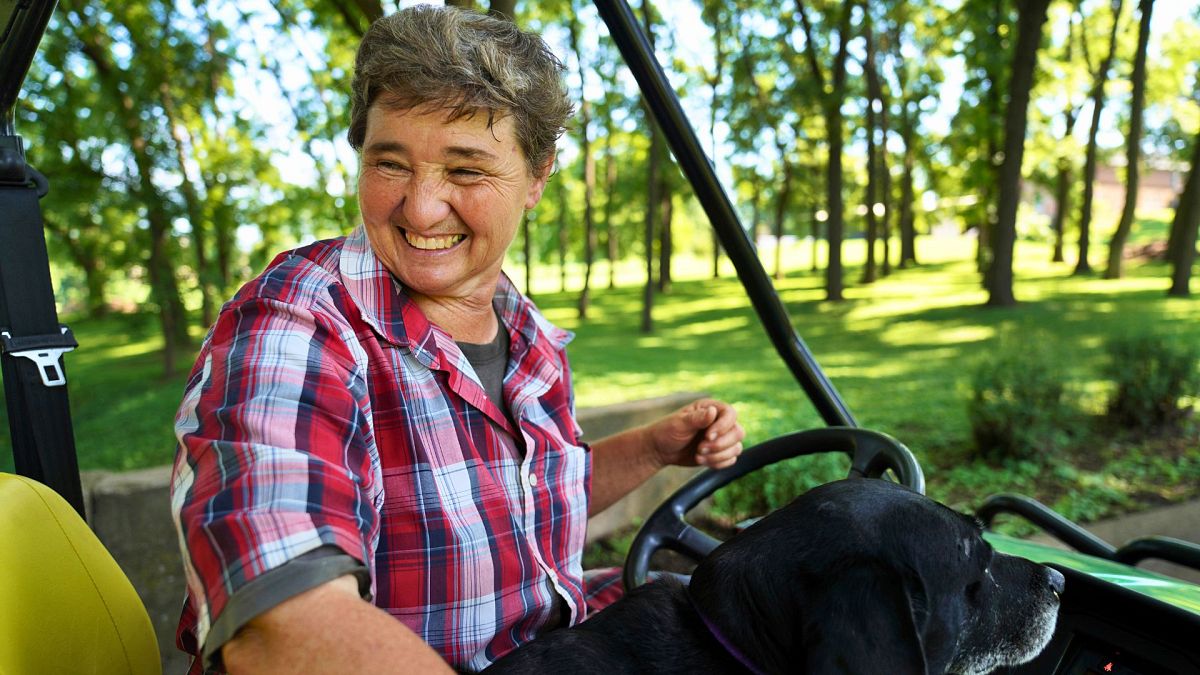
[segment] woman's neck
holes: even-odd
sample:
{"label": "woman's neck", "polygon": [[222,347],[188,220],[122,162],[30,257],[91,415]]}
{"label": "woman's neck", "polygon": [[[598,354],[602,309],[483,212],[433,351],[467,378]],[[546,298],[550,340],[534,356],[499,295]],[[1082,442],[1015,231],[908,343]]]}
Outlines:
{"label": "woman's neck", "polygon": [[490,297],[464,297],[438,298],[410,293],[410,297],[422,311],[430,322],[448,333],[455,341],[482,344],[490,342],[496,335],[499,325]]}

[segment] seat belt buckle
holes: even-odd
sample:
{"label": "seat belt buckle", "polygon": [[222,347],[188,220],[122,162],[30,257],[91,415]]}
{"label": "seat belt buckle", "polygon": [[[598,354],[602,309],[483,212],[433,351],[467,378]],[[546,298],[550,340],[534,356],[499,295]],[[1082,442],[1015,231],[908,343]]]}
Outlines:
{"label": "seat belt buckle", "polygon": [[60,326],[61,331],[60,335],[50,335],[15,337],[7,330],[0,331],[0,353],[29,359],[36,365],[43,384],[46,388],[64,386],[67,381],[60,359],[64,353],[74,350],[78,345],[68,326]]}

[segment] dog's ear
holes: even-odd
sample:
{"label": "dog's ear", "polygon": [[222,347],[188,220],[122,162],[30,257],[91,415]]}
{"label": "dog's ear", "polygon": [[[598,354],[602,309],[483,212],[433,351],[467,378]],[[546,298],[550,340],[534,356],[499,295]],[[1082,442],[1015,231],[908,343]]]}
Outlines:
{"label": "dog's ear", "polygon": [[894,675],[926,675],[928,667],[919,623],[927,613],[922,593],[892,567],[872,562],[863,562],[846,568],[821,588],[811,588],[803,606],[804,620],[795,639],[803,643],[807,673],[868,673],[885,671]]}

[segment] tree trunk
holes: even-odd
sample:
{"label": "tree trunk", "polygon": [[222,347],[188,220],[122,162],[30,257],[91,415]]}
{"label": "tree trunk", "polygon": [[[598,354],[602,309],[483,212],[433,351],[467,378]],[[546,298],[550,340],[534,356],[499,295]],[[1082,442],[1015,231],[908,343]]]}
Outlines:
{"label": "tree trunk", "polygon": [[910,126],[906,115],[901,128],[901,137],[904,145],[903,166],[900,189],[899,220],[898,227],[901,241],[899,267],[904,268],[917,265],[916,248],[915,212],[914,205],[915,200],[914,177],[915,162],[914,133]]}
{"label": "tree trunk", "polygon": [[[610,180],[605,180],[610,192],[605,202],[606,256],[609,264],[608,275],[608,289],[616,289],[615,277],[619,259],[619,240],[618,233],[612,218],[612,208],[613,200],[611,190],[615,190],[615,176]],[[615,172],[615,162],[609,157],[607,161],[607,172],[611,177]]]}
{"label": "tree trunk", "polygon": [[[710,161],[714,161],[717,154],[716,127],[719,116],[720,100],[718,93],[718,88],[722,82],[726,59],[726,55],[722,16],[720,9],[721,5],[718,3],[713,5],[716,9],[713,19],[713,35],[715,59],[715,72],[709,83],[711,91],[710,104]],[[710,227],[711,233],[712,257],[711,277],[717,280],[720,276],[720,263],[722,250],[719,236],[715,228]]]}
{"label": "tree trunk", "polygon": [[[596,170],[590,134],[591,112],[591,104],[586,95],[586,77],[580,81],[580,123],[579,130],[580,150],[583,160],[584,206],[584,272],[583,285],[578,298],[577,309],[580,320],[586,318],[590,300],[590,284],[597,240],[594,216]],[[579,45],[580,26],[576,14],[572,11],[568,24],[568,33],[571,49],[575,52],[582,78],[585,70],[584,55]],[[497,3],[493,0],[492,6],[494,10]],[[509,8],[511,13],[511,2]]]}
{"label": "tree trunk", "polygon": [[1017,210],[1020,198],[1021,168],[1023,159],[1028,107],[1037,59],[1037,54],[1050,0],[1022,0],[1018,3],[1017,38],[1008,90],[1009,102],[1005,117],[1004,159],[1000,169],[999,199],[997,211],[997,221],[992,231],[992,260],[985,275],[985,283],[989,296],[987,304],[993,306],[1011,306],[1017,302],[1013,293],[1013,259]]}
{"label": "tree trunk", "polygon": [[[887,101],[877,69],[876,50],[872,26],[868,23],[864,31],[866,40],[866,58],[864,64],[864,72],[867,84],[867,110],[866,121],[867,143],[867,176],[866,199],[868,211],[867,216],[867,263],[864,269],[863,278],[864,283],[872,283],[876,277],[875,245],[878,238],[882,238],[882,257],[880,272],[884,277],[890,274],[890,228],[889,224],[890,178],[887,162]],[[876,204],[882,204],[882,212],[877,211]],[[877,141],[876,136],[878,130],[881,140]],[[876,103],[880,108],[876,112]]]}
{"label": "tree trunk", "polygon": [[888,159],[888,136],[889,132],[888,111],[888,98],[881,86],[879,93],[879,99],[881,103],[881,111],[879,117],[879,123],[881,135],[881,141],[877,148],[880,195],[881,213],[876,214],[880,221],[880,235],[882,239],[882,258],[880,272],[885,277],[891,274],[891,247],[892,185],[890,169]]}
{"label": "tree trunk", "polygon": [[1098,150],[1097,141],[1100,123],[1100,118],[1105,102],[1105,88],[1110,67],[1116,52],[1116,39],[1121,8],[1123,0],[1113,0],[1112,7],[1113,22],[1110,34],[1108,53],[1102,61],[1095,75],[1095,82],[1092,92],[1092,118],[1090,124],[1083,179],[1084,183],[1084,191],[1079,224],[1078,260],[1073,275],[1090,274],[1092,270],[1089,259],[1090,237],[1094,192],[1094,181],[1096,170]]}
{"label": "tree trunk", "polygon": [[[593,213],[595,194],[595,160],[591,153],[590,142],[587,137],[588,113],[582,113],[583,140],[581,150],[585,155],[584,170],[585,194],[584,199],[584,224],[585,230],[584,253],[584,272],[583,287],[579,295],[578,308],[579,318],[586,318],[590,299],[590,283],[597,244],[597,234],[595,226]],[[585,102],[582,107],[586,109],[589,105]]]}
{"label": "tree trunk", "polygon": [[671,263],[673,248],[672,234],[673,212],[673,201],[672,192],[667,181],[663,179],[659,199],[660,208],[659,215],[660,228],[658,279],[658,291],[664,293],[670,293],[672,284]]}
{"label": "tree trunk", "polygon": [[[1056,180],[1055,203],[1055,212],[1052,218],[1052,230],[1054,237],[1053,249],[1051,262],[1064,262],[1065,233],[1067,216],[1070,212],[1069,206],[1073,167],[1073,159],[1063,154],[1057,160],[1058,175]],[[1063,112],[1064,118],[1064,132],[1062,138],[1064,143],[1072,137],[1075,124],[1078,119],[1079,109],[1068,96],[1067,104]],[[1068,62],[1073,60],[1075,33],[1075,11],[1069,15],[1067,44],[1064,59]],[[1081,35],[1080,39],[1085,63],[1090,70],[1090,59],[1087,47],[1086,36]]]}
{"label": "tree trunk", "polygon": [[750,230],[752,239],[757,247],[759,241],[762,234],[760,221],[762,217],[762,195],[764,190],[761,185],[763,181],[755,173],[756,179],[752,189],[752,221]]}
{"label": "tree trunk", "polygon": [[815,273],[819,271],[819,265],[818,261],[819,251],[819,242],[822,235],[821,228],[822,221],[814,215],[811,226],[812,235],[811,244],[811,262],[810,271]]}
{"label": "tree trunk", "polygon": [[643,303],[641,329],[642,333],[651,333],[653,329],[652,311],[654,298],[654,246],[656,238],[656,216],[660,205],[658,191],[660,183],[657,179],[661,140],[656,124],[651,116],[647,113],[647,121],[651,128],[651,139],[647,171],[647,194],[645,207],[644,228],[645,283],[643,291]]}
{"label": "tree trunk", "polygon": [[1197,232],[1200,227],[1200,133],[1194,140],[1191,166],[1183,189],[1180,195],[1172,224],[1168,256],[1172,266],[1171,286],[1168,291],[1169,296],[1186,297],[1190,296],[1190,279],[1196,254]]}
{"label": "tree trunk", "polygon": [[488,13],[494,16],[512,21],[515,21],[515,0],[490,0]]}
{"label": "tree trunk", "polygon": [[[826,173],[826,182],[828,261],[826,268],[826,299],[830,301],[844,301],[844,288],[842,255],[842,244],[844,231],[843,174],[843,161],[844,133],[841,106],[845,97],[847,72],[846,63],[848,53],[847,44],[850,39],[851,14],[858,3],[852,0],[842,5],[837,36],[839,44],[831,71],[832,88],[822,96],[823,114],[829,146],[829,154]],[[803,0],[796,0],[797,8],[806,36],[805,48],[811,71],[820,91],[825,92],[824,76],[819,64],[813,39],[814,32],[809,21]]]}
{"label": "tree trunk", "polygon": [[[99,318],[108,314],[106,291],[107,274],[103,270],[104,264],[94,247],[71,236],[70,229],[47,213],[43,213],[43,224],[52,237],[63,245],[72,261],[83,273],[86,292],[86,313],[89,318]],[[94,226],[94,222],[87,225]]]}
{"label": "tree trunk", "polygon": [[604,213],[606,237],[606,254],[609,266],[608,288],[613,290],[616,286],[615,282],[616,270],[619,257],[619,240],[618,233],[613,221],[614,196],[617,188],[617,164],[614,157],[613,140],[615,133],[613,115],[604,115],[606,132],[605,141],[605,196]]}
{"label": "tree trunk", "polygon": [[[980,189],[980,203],[983,211],[979,214],[976,259],[976,264],[985,288],[987,287],[987,275],[994,258],[991,248],[998,222],[1000,208],[996,201],[1003,198],[999,186],[1003,169],[997,162],[1006,140],[998,135],[1006,130],[1007,117],[1003,120],[998,120],[1005,105],[1001,90],[1001,74],[996,71],[993,60],[985,68],[989,85],[986,92],[987,169],[993,174],[995,181],[985,181]],[[991,3],[994,35],[1000,36],[1005,21],[1003,4]],[[1018,0],[1018,8],[1028,4],[1027,0]],[[996,49],[1002,48],[1002,43],[996,42]],[[1036,59],[1036,43],[1033,58]],[[1020,169],[1018,165],[1018,183]]]}
{"label": "tree trunk", "polygon": [[[867,103],[865,126],[866,136],[866,169],[867,175],[864,199],[866,210],[865,218],[866,226],[866,258],[860,282],[864,284],[874,283],[876,276],[876,246],[878,234],[878,223],[874,208],[877,199],[878,181],[877,150],[875,134],[877,127],[877,121],[873,98],[869,93]],[[867,79],[871,79],[870,70],[873,66],[873,48],[869,33],[867,39],[867,62],[863,68],[868,71]]]}
{"label": "tree trunk", "polygon": [[[774,218],[773,233],[775,238],[774,259],[774,277],[777,281],[782,278],[782,251],[785,219],[788,211],[793,175],[793,165],[785,159],[783,163],[782,182],[776,201]],[[780,147],[781,152],[785,149]]]}
{"label": "tree trunk", "polygon": [[713,279],[720,279],[721,275],[721,238],[713,228]]}
{"label": "tree trunk", "polygon": [[1139,0],[1139,37],[1132,74],[1132,96],[1130,106],[1130,127],[1127,139],[1126,156],[1127,165],[1125,202],[1120,220],[1111,240],[1105,278],[1116,279],[1121,277],[1124,247],[1132,230],[1138,197],[1139,181],[1140,146],[1143,127],[1143,110],[1145,103],[1146,64],[1153,0]]}
{"label": "tree trunk", "polygon": [[198,192],[188,170],[186,158],[186,148],[192,145],[186,135],[169,88],[165,82],[160,87],[160,97],[174,143],[175,156],[181,177],[180,189],[183,195],[185,208],[191,230],[195,259],[198,291],[201,297],[202,325],[206,327],[211,326],[215,320],[214,294],[211,282],[211,272],[207,254],[207,225],[204,220],[203,211]]}
{"label": "tree trunk", "polygon": [[1058,163],[1058,173],[1055,192],[1056,209],[1052,222],[1052,230],[1054,234],[1054,241],[1052,257],[1052,262],[1064,262],[1065,219],[1069,209],[1071,178],[1071,164],[1068,158],[1062,157]]}
{"label": "tree trunk", "polygon": [[566,205],[567,201],[564,181],[557,181],[558,211],[558,251],[560,278],[560,292],[565,293],[567,286],[567,254],[569,243],[569,228]]}
{"label": "tree trunk", "polygon": [[525,281],[524,288],[524,294],[531,299],[534,297],[532,289],[532,273],[533,261],[530,225],[533,218],[531,213],[526,213],[522,220],[522,239],[524,266],[524,277]]}
{"label": "tree trunk", "polygon": [[[647,192],[644,223],[644,250],[646,270],[645,284],[643,290],[643,305],[640,329],[644,334],[653,332],[654,268],[654,248],[656,229],[655,225],[656,213],[660,207],[658,190],[660,186],[659,167],[662,143],[661,133],[648,106],[643,99],[646,122],[650,135],[647,171]],[[651,0],[643,0],[641,5],[645,30],[652,48],[654,43]]]}

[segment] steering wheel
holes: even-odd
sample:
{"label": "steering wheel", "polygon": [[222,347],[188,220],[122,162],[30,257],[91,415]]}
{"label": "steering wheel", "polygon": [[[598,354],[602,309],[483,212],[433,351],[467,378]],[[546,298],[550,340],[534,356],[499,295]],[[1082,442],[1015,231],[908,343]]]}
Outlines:
{"label": "steering wheel", "polygon": [[651,558],[659,549],[670,549],[698,561],[718,546],[721,542],[687,523],[684,518],[698,503],[732,481],[769,465],[798,456],[840,451],[851,458],[850,477],[880,477],[888,468],[894,471],[900,483],[921,494],[926,490],[923,473],[911,451],[894,438],[882,433],[854,427],[827,427],[802,431],[771,439],[746,450],[734,465],[723,469],[704,471],[686,483],[652,513],[633,540],[623,571],[623,582],[627,590],[645,583]]}

